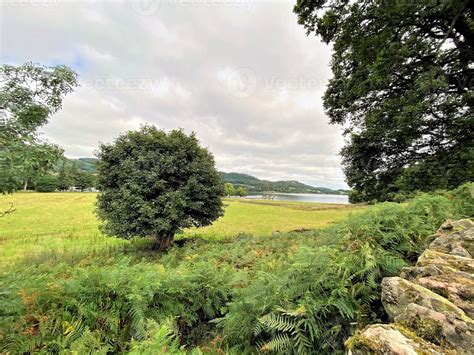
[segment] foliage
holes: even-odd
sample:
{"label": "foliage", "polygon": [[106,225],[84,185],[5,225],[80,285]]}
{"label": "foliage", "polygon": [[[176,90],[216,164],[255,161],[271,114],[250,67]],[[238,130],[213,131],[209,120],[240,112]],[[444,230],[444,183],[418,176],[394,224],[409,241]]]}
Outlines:
{"label": "foliage", "polygon": [[58,174],[58,186],[59,190],[64,191],[69,189],[73,184],[73,177],[71,176],[71,172],[68,168],[65,161],[63,161]]}
{"label": "foliage", "polygon": [[452,199],[452,202],[457,213],[463,218],[472,218],[474,215],[474,183],[473,182],[462,185],[453,191],[446,193],[448,198]]}
{"label": "foliage", "polygon": [[91,188],[95,187],[96,183],[96,176],[90,172],[79,169],[78,165],[78,160],[74,160],[70,165],[70,160],[64,160],[59,170],[59,189],[65,191],[63,190],[68,190],[73,187],[77,189],[82,191]]}
{"label": "foliage", "polygon": [[97,174],[97,169],[96,165],[98,161],[98,159],[94,158],[83,158],[73,159],[67,158],[56,167],[56,172],[59,172],[62,168],[64,164],[67,169],[73,168],[72,167],[72,166],[76,166],[77,171],[81,172],[85,172],[93,174]]}
{"label": "foliage", "polygon": [[60,109],[65,95],[71,92],[77,84],[76,74],[70,69],[64,66],[44,67],[31,63],[27,63],[20,66],[3,65],[0,69],[0,80],[1,84],[0,95],[0,177],[0,192],[12,192],[22,183],[26,189],[30,180],[35,177],[39,177],[52,169],[62,155],[62,150],[56,146],[38,138],[37,129],[48,122],[49,118]]}
{"label": "foliage", "polygon": [[78,189],[82,191],[87,189],[90,188],[95,187],[96,181],[95,175],[94,175],[90,173],[80,171],[76,173],[76,174],[72,176],[74,184],[74,186]]}
{"label": "foliage", "polygon": [[173,318],[164,321],[163,324],[158,324],[152,320],[147,320],[146,329],[147,337],[141,341],[132,340],[129,354],[134,355],[148,354],[150,355],[167,353],[178,354],[185,354],[186,352],[182,350],[176,337],[176,332],[173,327],[175,327]]}
{"label": "foliage", "polygon": [[229,197],[230,196],[236,196],[235,186],[233,184],[229,183],[225,183],[224,188],[224,195]]}
{"label": "foliage", "polygon": [[248,194],[247,190],[243,187],[241,186],[237,186],[237,187],[230,183],[225,183],[224,188],[224,195],[229,197],[234,196],[244,197],[248,195]]}
{"label": "foliage", "polygon": [[39,192],[53,192],[58,189],[59,185],[59,181],[57,176],[52,175],[45,175],[36,180],[35,183],[35,190]]}
{"label": "foliage", "polygon": [[333,44],[334,51],[331,64],[333,74],[324,97],[324,105],[332,123],[344,125],[348,143],[342,150],[344,168],[348,184],[357,191],[352,200],[390,200],[397,192],[428,191],[451,188],[474,179],[474,120],[471,112],[473,100],[472,92],[473,72],[472,66],[474,25],[472,3],[467,1],[386,1],[356,2],[328,0],[321,1],[299,0],[294,9],[308,33],[320,35],[324,42]]}
{"label": "foliage", "polygon": [[[53,277],[73,272],[74,266],[59,265],[45,277],[31,269],[27,271],[36,274],[36,281],[24,273],[10,274],[8,278],[9,285],[4,288],[4,299],[19,291],[22,302],[2,302],[2,310],[9,310],[2,320],[1,329],[5,331],[8,323],[19,314],[27,312],[16,331],[13,327],[7,334],[3,333],[3,343],[9,345],[9,350],[15,353],[35,351],[42,349],[47,352],[60,352],[73,347],[86,336],[99,341],[101,350],[120,352],[128,348],[132,340],[143,340],[157,335],[154,327],[150,327],[150,321],[165,322],[171,317],[180,321],[182,332],[201,321],[218,316],[229,295],[232,278],[229,268],[208,269],[205,265],[190,265],[185,263],[176,269],[176,273],[168,273],[165,268],[148,263],[131,264],[127,258],[123,258],[115,265],[105,266],[101,268],[84,270],[74,269],[75,276],[55,282]],[[17,288],[20,280],[27,278],[29,291],[22,291]],[[44,283],[48,283],[53,286],[44,291]]]}
{"label": "foliage", "polygon": [[247,188],[245,188],[241,186],[236,188],[236,194],[240,197],[244,197],[248,195],[248,193],[246,189]]}
{"label": "foliage", "polygon": [[[447,218],[467,217],[466,213],[472,209],[471,185],[466,185],[452,192],[443,191],[435,195],[422,194],[405,204],[385,203],[362,209],[345,220],[324,229],[304,232],[274,233],[271,237],[244,235],[225,240],[183,239],[182,245],[158,256],[150,249],[154,241],[142,238],[130,241],[96,235],[97,222],[80,219],[81,228],[74,226],[49,240],[70,238],[73,244],[61,245],[52,254],[53,244],[34,257],[28,255],[6,268],[0,279],[0,352],[112,353],[117,352],[148,353],[182,353],[186,352],[205,353],[212,347],[215,353],[254,353],[261,351],[276,353],[337,353],[343,350],[343,340],[357,328],[386,318],[380,302],[380,280],[385,276],[397,274],[404,265],[411,264],[422,250],[428,236]],[[31,202],[48,197],[54,200],[52,211],[54,219],[48,220],[41,231],[25,230],[25,225],[35,224],[23,206],[18,213],[2,220],[2,229],[7,231],[6,248],[10,239],[27,237],[21,244],[40,245],[44,234],[51,234],[79,211],[92,217],[91,194],[17,194]],[[7,230],[21,213],[25,214],[25,223],[17,225],[15,230]],[[280,209],[290,211],[288,207],[267,203],[273,211]],[[70,213],[62,219],[55,207]],[[32,207],[43,218],[42,209],[33,203]],[[77,204],[59,205],[69,199]],[[267,207],[253,204],[241,204],[249,207]]]}
{"label": "foliage", "polygon": [[456,206],[463,206],[472,198],[455,192],[452,196],[440,196],[420,195],[406,206],[392,203],[378,205],[363,213],[353,215],[344,222],[327,231],[335,241],[333,245],[314,247],[309,242],[305,248],[300,248],[287,266],[278,273],[261,273],[245,288],[237,292],[227,314],[219,323],[230,344],[239,346],[242,351],[254,344],[262,350],[278,353],[326,353],[343,352],[343,340],[352,333],[354,326],[361,327],[372,322],[383,320],[385,316],[380,300],[380,282],[383,277],[396,275],[403,266],[413,262],[423,249],[428,236],[435,231],[446,218],[459,218],[463,212]]}
{"label": "foliage", "polygon": [[138,131],[131,131],[122,135],[112,144],[103,144],[100,148],[98,168],[98,187],[101,192],[98,198],[98,215],[104,222],[103,229],[106,233],[127,239],[137,236],[146,237],[152,235],[160,245],[161,250],[168,249],[175,234],[183,228],[209,225],[223,213],[221,198],[224,192],[223,183],[215,167],[214,159],[208,150],[201,147],[194,133],[188,136],[181,130],[174,130],[168,133],[151,126],[144,126]]}

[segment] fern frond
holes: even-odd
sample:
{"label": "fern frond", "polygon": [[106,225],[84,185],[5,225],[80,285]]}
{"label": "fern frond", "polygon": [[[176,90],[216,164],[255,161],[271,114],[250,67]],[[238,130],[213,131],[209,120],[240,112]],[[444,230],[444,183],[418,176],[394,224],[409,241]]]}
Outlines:
{"label": "fern frond", "polygon": [[264,343],[260,348],[261,351],[269,351],[282,352],[290,348],[291,348],[292,344],[290,337],[286,334],[277,334],[269,341]]}

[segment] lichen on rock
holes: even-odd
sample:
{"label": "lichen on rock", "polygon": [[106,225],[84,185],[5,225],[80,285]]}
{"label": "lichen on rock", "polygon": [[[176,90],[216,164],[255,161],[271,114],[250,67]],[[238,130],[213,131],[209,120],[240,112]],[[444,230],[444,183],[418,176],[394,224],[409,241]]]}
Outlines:
{"label": "lichen on rock", "polygon": [[399,277],[392,277],[388,278],[384,278],[382,282],[382,294],[381,298],[385,309],[390,318],[393,319],[397,315],[404,311],[409,304],[414,303],[439,312],[451,312],[461,317],[465,317],[465,313],[450,301],[424,287]]}
{"label": "lichen on rock", "polygon": [[353,336],[346,341],[347,352],[355,354],[474,354],[474,259],[474,223],[467,219],[458,221],[448,221],[432,236],[430,245],[419,258],[415,266],[404,268],[399,277],[389,277],[382,280],[382,291],[381,298],[386,312],[394,323],[371,325],[362,330],[358,330]]}
{"label": "lichen on rock", "polygon": [[428,248],[432,250],[448,254],[471,258],[474,256],[474,224],[469,218],[457,221],[449,221],[445,222],[434,236],[435,238]]}
{"label": "lichen on rock", "polygon": [[359,355],[372,354],[388,354],[407,355],[430,354],[443,354],[442,350],[438,346],[429,343],[398,326],[391,324],[377,324],[368,326],[363,330],[358,332],[352,337],[347,340],[345,345],[348,350],[349,354]]}
{"label": "lichen on rock", "polygon": [[428,308],[412,303],[407,306],[404,311],[395,317],[395,322],[404,326],[412,330],[418,336],[434,344],[441,346],[445,348],[456,349],[465,353],[469,353],[474,343],[474,322],[468,318],[460,319],[455,314],[438,312]]}

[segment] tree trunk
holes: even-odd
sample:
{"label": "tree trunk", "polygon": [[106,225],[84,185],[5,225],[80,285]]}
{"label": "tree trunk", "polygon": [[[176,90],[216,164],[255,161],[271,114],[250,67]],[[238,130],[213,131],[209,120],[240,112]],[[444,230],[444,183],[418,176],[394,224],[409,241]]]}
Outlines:
{"label": "tree trunk", "polygon": [[167,251],[171,246],[173,242],[174,234],[172,233],[171,233],[164,235],[159,241],[159,251],[162,252]]}
{"label": "tree trunk", "polygon": [[23,187],[23,190],[26,191],[28,186],[28,179],[26,179]]}

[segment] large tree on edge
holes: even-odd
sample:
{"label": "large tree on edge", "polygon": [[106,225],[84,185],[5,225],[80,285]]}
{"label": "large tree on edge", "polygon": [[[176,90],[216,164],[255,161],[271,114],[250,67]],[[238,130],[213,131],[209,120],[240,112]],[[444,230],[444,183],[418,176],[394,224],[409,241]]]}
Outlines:
{"label": "large tree on edge", "polygon": [[355,191],[355,200],[390,199],[398,192],[442,188],[451,188],[474,178],[474,118],[472,112],[474,75],[473,62],[474,54],[473,47],[474,37],[473,2],[456,0],[435,1],[429,0],[403,1],[298,0],[294,8],[300,23],[311,33],[319,34],[324,42],[332,44],[334,49],[331,65],[333,74],[324,97],[324,104],[331,123],[344,125],[347,141],[342,153],[344,169],[348,183]]}

